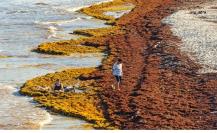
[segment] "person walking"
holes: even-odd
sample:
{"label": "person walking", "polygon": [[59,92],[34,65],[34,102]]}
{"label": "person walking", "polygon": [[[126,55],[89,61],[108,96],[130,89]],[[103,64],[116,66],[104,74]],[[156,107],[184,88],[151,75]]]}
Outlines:
{"label": "person walking", "polygon": [[[118,90],[120,90],[120,86],[122,79],[123,74],[122,67],[122,60],[121,59],[117,59],[117,60],[114,64],[112,68],[112,72],[116,80],[115,86],[115,88],[116,86]],[[112,86],[113,87],[114,89],[114,86]]]}

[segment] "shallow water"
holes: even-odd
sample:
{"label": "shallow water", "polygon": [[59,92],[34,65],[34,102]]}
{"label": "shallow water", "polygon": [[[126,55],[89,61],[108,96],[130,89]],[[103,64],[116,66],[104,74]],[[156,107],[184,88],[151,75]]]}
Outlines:
{"label": "shallow water", "polygon": [[13,89],[15,88],[11,86],[1,85],[0,93],[1,97],[0,101],[1,105],[0,115],[1,117],[0,121],[1,129],[28,129],[26,128],[33,129],[37,129],[41,127],[42,125],[47,123],[51,120],[50,116],[46,111],[39,108],[36,108],[32,102],[31,103],[32,99],[27,97],[21,97],[18,93],[16,89]]}
{"label": "shallow water", "polygon": [[63,129],[70,130],[92,130],[94,129],[90,126],[86,128],[86,124],[88,124],[84,121],[80,120],[79,119],[65,116],[63,116],[55,114],[51,114],[51,116],[54,120],[53,121],[49,123],[44,125],[42,129],[45,130],[59,130]]}
{"label": "shallow water", "polygon": [[106,15],[111,16],[115,18],[119,18],[126,14],[128,14],[135,6],[132,4],[128,4],[124,6],[130,8],[128,10],[114,11],[110,11],[103,13]]}
{"label": "shallow water", "polygon": [[[74,29],[87,28],[103,27],[105,26],[103,21],[95,20],[88,16],[74,12],[79,7],[86,6],[97,2],[101,2],[104,0],[87,0],[83,1],[77,0],[5,0],[0,2],[0,55],[12,56],[13,57],[0,59],[0,96],[2,97],[0,100],[0,129],[37,129],[45,127],[48,129],[69,129],[68,125],[63,123],[70,123],[68,118],[62,116],[50,115],[47,111],[40,108],[37,108],[31,98],[21,96],[17,93],[20,86],[27,80],[41,75],[71,67],[92,67],[97,66],[101,63],[102,55],[79,55],[67,57],[53,56],[43,55],[31,52],[31,49],[36,47],[40,43],[48,41],[54,41],[75,38],[77,37],[70,34]],[[79,120],[73,120],[70,122],[80,125],[81,129],[83,124],[87,122]],[[49,127],[45,125],[50,124]]]}
{"label": "shallow water", "polygon": [[120,11],[110,12],[106,12],[105,15],[113,16],[115,18],[119,18],[124,15],[130,12],[132,10],[127,10],[125,11]]}
{"label": "shallow water", "polygon": [[162,23],[166,23],[170,25],[174,34],[175,35],[181,38],[182,42],[181,47],[180,46],[181,50],[182,51],[188,54],[191,58],[197,62],[202,65],[203,69],[199,70],[199,73],[204,73],[217,72],[217,58],[216,60],[217,54],[217,7],[217,1],[213,1],[215,2],[204,4],[200,9],[188,10],[181,10],[164,19]]}

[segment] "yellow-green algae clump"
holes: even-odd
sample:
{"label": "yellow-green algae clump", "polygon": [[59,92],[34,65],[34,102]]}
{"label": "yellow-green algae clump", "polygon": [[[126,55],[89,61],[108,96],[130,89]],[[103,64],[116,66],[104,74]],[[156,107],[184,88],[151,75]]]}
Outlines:
{"label": "yellow-green algae clump", "polygon": [[122,34],[123,32],[117,27],[109,27],[105,28],[93,29],[77,30],[76,29],[75,34],[82,34],[88,36],[92,36],[90,37],[82,37],[76,40],[68,40],[56,42],[49,42],[40,44],[34,51],[41,53],[51,54],[56,55],[70,55],[76,53],[96,53],[103,52],[105,48],[106,44],[104,44],[105,36],[109,35],[118,34]]}
{"label": "yellow-green algae clump", "polygon": [[81,38],[83,39],[74,40],[70,40],[55,42],[48,42],[40,44],[37,49],[34,49],[34,51],[41,53],[51,54],[56,55],[69,55],[73,53],[94,53],[101,52],[102,50],[98,48],[90,46],[85,46],[81,44],[84,43],[85,43],[86,38]]}
{"label": "yellow-green algae clump", "polygon": [[117,32],[123,32],[121,31],[120,31],[120,27],[116,26],[111,26],[113,27],[109,27],[94,29],[84,29],[74,30],[73,33],[79,35],[81,35],[89,37],[103,37],[108,35],[117,34]]}
{"label": "yellow-green algae clump", "polygon": [[44,76],[37,77],[31,80],[28,80],[21,88],[20,93],[26,95],[33,96],[34,100],[41,104],[42,106],[52,110],[52,111],[64,114],[65,115],[73,116],[81,118],[88,121],[92,123],[95,128],[106,128],[111,129],[113,128],[109,126],[109,124],[104,117],[102,112],[96,100],[95,101],[96,97],[94,89],[91,89],[83,93],[63,92],[54,92],[50,89],[49,89],[54,83],[57,79],[61,79],[62,84],[67,85],[67,86],[76,84],[79,81],[80,83],[80,87],[87,87],[93,83],[93,80],[90,79],[82,81],[83,80],[78,81],[80,76],[92,73],[96,69],[92,68],[81,68],[77,69],[70,69],[59,72],[48,74]]}
{"label": "yellow-green algae clump", "polygon": [[86,8],[81,9],[80,12],[82,12],[90,16],[94,17],[98,19],[105,20],[111,23],[117,21],[115,20],[117,19],[112,16],[106,15],[105,12],[112,11],[119,11],[130,10],[134,7],[130,6],[129,7],[129,3],[131,3],[131,0],[114,0],[110,2],[100,3],[102,4],[96,4]]}
{"label": "yellow-green algae clump", "polygon": [[[69,40],[54,42],[46,42],[41,44],[35,49],[33,51],[41,53],[57,55],[69,55],[75,53],[92,53],[103,52],[104,49],[105,51],[105,46],[104,42],[105,36],[117,34],[122,34],[123,32],[119,26],[110,26],[110,27],[94,29],[88,29],[82,30],[84,29],[76,30],[75,29],[74,34],[84,35],[86,37],[81,37],[75,40]],[[82,12],[86,14],[102,20],[107,20],[107,23],[113,23],[117,20],[112,16],[106,15],[104,13],[108,11],[119,11],[132,9],[132,6],[128,6],[131,1],[132,0],[114,0],[114,1],[93,5],[92,6],[81,9],[80,12]]]}
{"label": "yellow-green algae clump", "polygon": [[[21,91],[23,94],[27,94],[33,96],[35,96],[35,91],[37,94],[41,91],[43,95],[43,93],[49,91],[48,88],[51,87],[57,79],[61,79],[61,82],[66,86],[74,85],[78,83],[79,82],[81,88],[87,86],[86,82],[91,82],[86,80],[85,82],[81,81],[78,80],[79,76],[86,74],[88,74],[96,70],[93,68],[80,68],[78,69],[70,69],[59,72],[51,73],[44,76],[37,77],[33,79],[26,81],[26,82],[23,86],[21,90]],[[48,89],[40,89],[42,88],[46,88]],[[84,85],[85,83],[85,86]]]}

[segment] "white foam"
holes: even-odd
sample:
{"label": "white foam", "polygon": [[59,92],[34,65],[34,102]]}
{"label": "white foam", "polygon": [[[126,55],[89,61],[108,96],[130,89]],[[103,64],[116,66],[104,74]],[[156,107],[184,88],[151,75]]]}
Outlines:
{"label": "white foam", "polygon": [[45,125],[51,122],[53,119],[49,113],[47,113],[45,117],[47,118],[45,120],[40,122],[39,125],[40,123],[40,129],[42,129],[44,125]]}
{"label": "white foam", "polygon": [[79,17],[74,19],[68,20],[64,20],[50,21],[43,22],[39,21],[35,21],[34,23],[36,24],[45,25],[60,25],[74,22],[82,19]]}
{"label": "white foam", "polygon": [[57,36],[57,31],[58,29],[57,28],[53,26],[49,26],[48,29],[49,34],[47,38],[48,38],[48,39],[53,37],[56,38],[57,37],[56,34]]}
{"label": "white foam", "polygon": [[49,26],[48,29],[50,32],[55,32],[53,31],[59,30],[54,26]]}
{"label": "white foam", "polygon": [[34,103],[31,103],[32,99],[32,98],[21,96],[19,95],[17,91],[19,90],[15,88],[16,87],[10,85],[6,85],[0,84],[0,98],[1,96],[0,103],[0,109],[1,107],[0,114],[0,125],[2,125],[6,128],[3,129],[38,129],[44,125],[45,124],[49,123],[52,119],[50,115],[47,111],[40,108],[36,108]]}
{"label": "white foam", "polygon": [[78,11],[83,8],[91,6],[89,5],[87,6],[83,6],[70,8],[65,9],[65,11],[70,12],[74,12]]}
{"label": "white foam", "polygon": [[16,88],[14,86],[10,85],[4,85],[0,83],[0,90],[16,90]]}

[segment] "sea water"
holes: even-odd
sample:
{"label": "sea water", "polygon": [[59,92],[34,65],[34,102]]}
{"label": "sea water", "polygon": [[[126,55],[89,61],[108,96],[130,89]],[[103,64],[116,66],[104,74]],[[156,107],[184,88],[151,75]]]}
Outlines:
{"label": "sea water", "polygon": [[99,66],[103,55],[79,55],[66,57],[62,56],[54,56],[38,54],[30,51],[42,42],[71,39],[77,37],[70,34],[74,29],[88,28],[103,27],[105,26],[103,21],[93,19],[90,17],[80,13],[74,12],[83,6],[87,6],[99,2],[103,2],[103,0],[0,0],[0,55],[9,56],[11,58],[0,58],[0,125],[0,129],[39,129],[45,127],[44,129],[69,129],[70,122],[73,125],[79,125],[74,129],[82,129],[80,126],[86,122],[72,118],[67,118],[62,116],[49,114],[46,110],[36,107],[35,104],[31,98],[22,96],[18,92],[19,88],[25,81],[38,76],[57,71],[59,71],[65,68],[76,67],[90,67]]}

